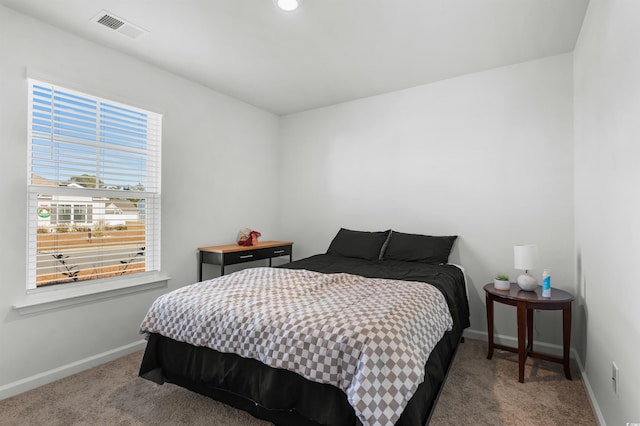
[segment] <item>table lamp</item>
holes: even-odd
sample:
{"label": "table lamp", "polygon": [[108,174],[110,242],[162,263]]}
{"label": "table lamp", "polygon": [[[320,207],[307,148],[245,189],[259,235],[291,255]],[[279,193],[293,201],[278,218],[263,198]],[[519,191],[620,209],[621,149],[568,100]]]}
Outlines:
{"label": "table lamp", "polygon": [[518,276],[517,283],[522,290],[531,291],[535,290],[538,285],[537,279],[530,275],[528,271],[535,268],[538,255],[538,249],[537,245],[530,244],[528,245],[514,246],[514,265],[515,269],[525,270],[525,273]]}

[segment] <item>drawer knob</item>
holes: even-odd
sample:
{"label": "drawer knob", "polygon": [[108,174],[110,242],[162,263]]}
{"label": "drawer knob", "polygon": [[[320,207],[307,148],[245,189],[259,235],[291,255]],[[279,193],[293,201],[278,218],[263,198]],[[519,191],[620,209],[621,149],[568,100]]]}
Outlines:
{"label": "drawer knob", "polygon": [[254,256],[251,254],[247,254],[249,255],[244,255],[240,256],[240,259],[244,259],[251,258]]}
{"label": "drawer knob", "polygon": [[274,254],[280,254],[285,252],[285,250],[276,250],[275,249]]}

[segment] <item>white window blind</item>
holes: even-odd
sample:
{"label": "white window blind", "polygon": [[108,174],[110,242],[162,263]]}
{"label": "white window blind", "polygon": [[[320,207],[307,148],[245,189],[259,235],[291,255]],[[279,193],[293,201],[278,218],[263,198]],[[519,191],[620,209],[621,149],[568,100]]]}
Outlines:
{"label": "white window blind", "polygon": [[160,270],[160,179],[161,115],[35,80],[29,80],[28,259],[28,289],[51,285],[98,279]]}

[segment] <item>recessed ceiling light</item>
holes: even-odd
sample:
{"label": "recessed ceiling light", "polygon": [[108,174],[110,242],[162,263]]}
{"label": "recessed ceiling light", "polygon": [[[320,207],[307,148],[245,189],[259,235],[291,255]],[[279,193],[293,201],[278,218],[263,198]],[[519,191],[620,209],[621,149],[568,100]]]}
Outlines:
{"label": "recessed ceiling light", "polygon": [[276,3],[279,8],[284,11],[290,12],[295,10],[299,7],[302,2],[302,0],[275,0]]}

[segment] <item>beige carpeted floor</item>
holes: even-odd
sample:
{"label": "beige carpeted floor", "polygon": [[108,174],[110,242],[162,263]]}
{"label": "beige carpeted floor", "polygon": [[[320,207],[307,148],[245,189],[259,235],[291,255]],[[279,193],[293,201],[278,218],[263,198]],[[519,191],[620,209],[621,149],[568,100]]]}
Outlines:
{"label": "beige carpeted floor", "polygon": [[492,360],[486,360],[487,348],[486,342],[467,339],[460,347],[431,421],[432,425],[597,425],[578,368],[572,364],[572,380],[566,380],[562,365],[541,360],[529,358],[525,366],[525,383],[518,383],[518,363],[517,354],[504,351],[495,351]]}
{"label": "beige carpeted floor", "polygon": [[[160,386],[136,376],[143,352],[137,352],[128,356],[0,402],[0,425],[201,425],[256,426],[269,424],[220,403],[170,384]],[[486,360],[486,343],[467,339],[460,348],[430,425],[596,425],[578,370],[573,368],[574,381],[564,379],[561,365],[538,360],[528,360],[524,385],[517,382],[517,358],[515,354],[498,351],[492,360]]]}

